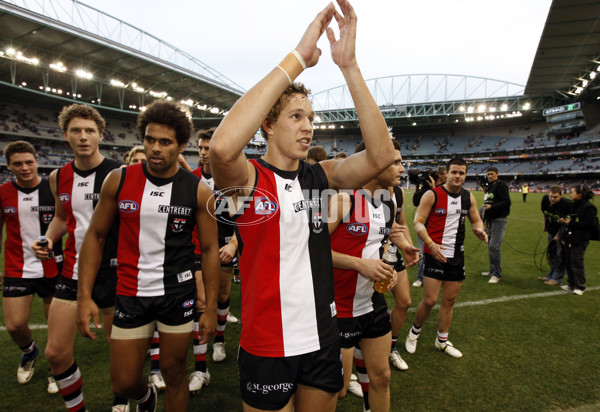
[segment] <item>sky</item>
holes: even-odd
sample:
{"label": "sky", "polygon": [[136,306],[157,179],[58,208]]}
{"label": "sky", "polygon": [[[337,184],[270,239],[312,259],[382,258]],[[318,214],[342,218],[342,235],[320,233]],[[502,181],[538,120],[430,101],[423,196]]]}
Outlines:
{"label": "sky", "polygon": [[[358,16],[357,41],[357,60],[365,79],[407,74],[453,74],[485,77],[525,85],[552,0],[508,0],[500,1],[478,0],[354,0],[352,4]],[[297,44],[309,23],[327,3],[321,0],[288,1],[284,0],[168,0],[129,1],[125,0],[81,1],[143,30],[180,49],[225,75],[244,88],[249,89],[273,68]],[[314,93],[342,85],[345,80],[331,59],[328,40],[324,34],[318,44],[323,53],[317,66],[302,73],[298,80],[306,84]],[[336,23],[331,24],[337,34]]]}

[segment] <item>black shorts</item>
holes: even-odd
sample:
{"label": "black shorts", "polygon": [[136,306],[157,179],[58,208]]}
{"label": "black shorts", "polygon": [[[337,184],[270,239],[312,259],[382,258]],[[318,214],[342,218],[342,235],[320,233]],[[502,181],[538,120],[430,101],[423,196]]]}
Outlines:
{"label": "black shorts", "polygon": [[406,269],[405,263],[401,255],[397,253],[397,257],[398,259],[394,266],[394,270],[399,273]]}
{"label": "black shorts", "polygon": [[[196,254],[195,252],[194,257],[194,270],[197,271],[202,271],[202,258],[201,254]],[[222,269],[223,268],[232,268],[236,266],[237,262],[237,257],[235,257],[228,263],[220,263]]]}
{"label": "black shorts", "polygon": [[297,389],[298,384],[316,388],[331,393],[338,393],[343,388],[343,380],[340,348],[338,342],[317,351],[301,355],[286,357],[264,357],[252,355],[240,347],[238,354],[238,362],[241,392],[243,401],[252,407],[264,410],[277,410],[283,408],[288,402]]}
{"label": "black shorts", "polygon": [[41,298],[45,298],[53,296],[55,292],[55,286],[57,281],[57,277],[48,278],[44,277],[29,279],[31,278],[23,278],[5,277],[4,280],[3,293],[3,297],[7,298],[20,297],[36,294]]}
{"label": "black shorts", "polygon": [[140,327],[152,322],[157,321],[170,326],[178,326],[193,321],[196,301],[196,291],[195,287],[191,287],[184,293],[170,295],[146,297],[116,295],[115,308],[113,320],[113,325],[125,329],[131,329]]}
{"label": "black shorts", "polygon": [[436,260],[432,255],[425,253],[424,255],[423,272],[423,276],[443,281],[463,281],[465,278],[464,255],[463,253],[454,258],[447,258],[447,262],[443,263]]}
{"label": "black shorts", "polygon": [[[103,309],[115,306],[115,301],[117,277],[116,270],[113,269],[100,272],[98,274],[92,290],[92,298],[99,308]],[[77,301],[77,280],[75,280],[59,275],[56,285],[55,298],[70,301]]]}
{"label": "black shorts", "polygon": [[374,310],[364,315],[353,318],[338,318],[338,326],[340,335],[340,345],[342,349],[345,349],[357,346],[361,339],[366,338],[377,338],[385,335],[391,331],[391,320],[388,308],[383,294],[375,293],[373,300]]}

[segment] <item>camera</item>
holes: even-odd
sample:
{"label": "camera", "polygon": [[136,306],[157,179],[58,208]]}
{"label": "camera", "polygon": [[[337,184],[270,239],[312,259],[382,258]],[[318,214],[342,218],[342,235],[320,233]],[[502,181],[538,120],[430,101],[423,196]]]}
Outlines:
{"label": "camera", "polygon": [[410,183],[414,185],[419,186],[425,182],[430,183],[430,176],[434,181],[434,182],[438,180],[439,176],[438,172],[430,168],[426,168],[422,170],[416,169],[409,169],[407,172],[408,178]]}

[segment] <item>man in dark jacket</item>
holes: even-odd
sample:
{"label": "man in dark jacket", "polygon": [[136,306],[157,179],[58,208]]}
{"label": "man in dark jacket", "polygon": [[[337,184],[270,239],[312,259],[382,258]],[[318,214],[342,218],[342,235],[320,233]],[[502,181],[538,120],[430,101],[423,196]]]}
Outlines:
{"label": "man in dark jacket", "polygon": [[557,234],[566,227],[558,221],[568,216],[571,205],[571,201],[563,197],[563,191],[561,185],[554,185],[549,188],[549,193],[542,198],[541,205],[541,209],[544,216],[544,229],[547,233],[547,253],[550,270],[546,276],[537,278],[548,285],[553,286],[561,284],[565,273],[565,253],[563,245],[559,240]]}
{"label": "man in dark jacket", "polygon": [[493,284],[498,283],[502,278],[500,247],[503,241],[504,236],[507,224],[507,216],[509,215],[511,203],[508,186],[505,182],[498,180],[498,169],[492,166],[487,169],[487,173],[488,185],[485,192],[484,199],[484,210],[483,217],[485,224],[485,229],[488,235],[489,240],[488,245],[490,267],[488,272],[483,272],[482,275],[491,277],[488,282]]}

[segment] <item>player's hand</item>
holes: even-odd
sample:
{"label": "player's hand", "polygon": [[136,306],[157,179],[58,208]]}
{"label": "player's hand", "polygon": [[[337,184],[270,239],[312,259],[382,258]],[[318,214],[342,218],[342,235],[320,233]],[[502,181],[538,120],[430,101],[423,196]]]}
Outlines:
{"label": "player's hand", "polygon": [[228,243],[228,244],[224,246],[219,249],[219,255],[220,261],[223,265],[224,264],[230,263],[235,256],[236,255],[237,247],[231,243]]}
{"label": "player's hand", "polygon": [[405,266],[408,268],[413,266],[417,264],[420,258],[419,255],[420,249],[410,244],[405,246],[403,250],[403,254],[405,262]]}
{"label": "player's hand", "polygon": [[347,0],[336,0],[341,10],[342,14],[335,11],[334,16],[338,25],[340,34],[340,38],[336,41],[333,29],[329,27],[327,29],[327,36],[330,43],[331,54],[334,63],[342,69],[351,67],[356,64],[355,45],[356,37],[357,17],[355,11]]}
{"label": "player's hand", "polygon": [[198,334],[199,344],[204,344],[209,342],[214,336],[217,324],[217,317],[216,310],[212,311],[205,311],[202,315],[199,320],[199,330]]}
{"label": "player's hand", "polygon": [[[437,243],[433,243],[428,247],[431,252],[432,256],[438,261],[445,263],[447,262],[447,258],[443,255],[442,250],[446,248],[445,247],[441,245],[435,244]],[[487,234],[486,237],[487,239]]]}
{"label": "player's hand", "polygon": [[96,333],[91,331],[89,323],[91,317],[97,330],[102,328],[102,324],[100,322],[98,306],[90,299],[78,299],[77,304],[77,312],[76,319],[77,325],[82,336],[93,340],[97,339]]}
{"label": "player's hand", "polygon": [[335,10],[333,3],[329,3],[326,8],[321,11],[310,24],[295,49],[302,57],[307,67],[312,67],[316,65],[322,52],[317,46],[317,42],[331,21]]}
{"label": "player's hand", "polygon": [[484,230],[480,229],[473,229],[473,231],[477,238],[487,243],[488,241],[488,236],[486,232]]}
{"label": "player's hand", "polygon": [[48,246],[43,248],[39,245],[39,240],[37,240],[31,245],[31,249],[32,249],[36,257],[37,258],[41,260],[46,260],[50,258],[50,252],[53,248],[53,242],[51,239],[47,239],[48,243]]}
{"label": "player's hand", "polygon": [[489,210],[491,208],[491,204],[484,204],[484,206],[485,210]]}
{"label": "player's hand", "polygon": [[405,240],[406,240],[406,234],[408,229],[406,225],[401,225],[396,222],[394,222],[392,226],[391,231],[389,237],[390,241],[396,244],[399,244]]}
{"label": "player's hand", "polygon": [[389,284],[387,288],[387,291],[391,291],[397,283],[398,279],[398,273],[394,270],[392,270],[392,276],[391,276]]}
{"label": "player's hand", "polygon": [[392,276],[393,268],[389,265],[384,262],[380,259],[360,259],[359,267],[358,271],[360,275],[371,280],[376,281],[383,281]]}
{"label": "player's hand", "polygon": [[178,156],[177,162],[180,167],[190,172],[194,171],[193,170],[191,166],[189,165],[185,159],[185,157],[180,153]]}

